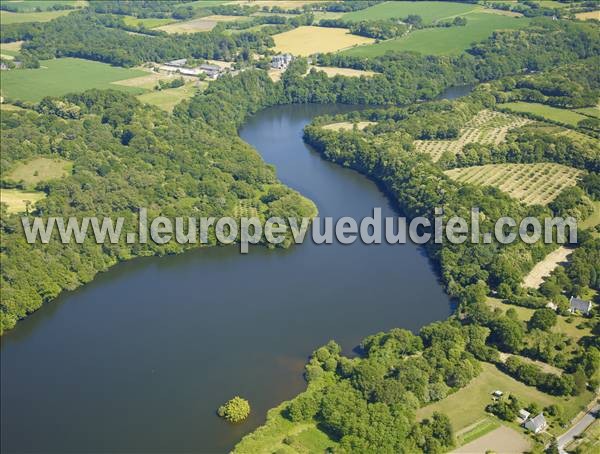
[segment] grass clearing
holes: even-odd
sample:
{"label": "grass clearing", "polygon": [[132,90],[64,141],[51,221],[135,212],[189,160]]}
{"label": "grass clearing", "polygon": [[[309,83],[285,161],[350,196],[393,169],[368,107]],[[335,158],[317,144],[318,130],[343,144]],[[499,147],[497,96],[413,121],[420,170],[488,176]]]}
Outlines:
{"label": "grass clearing", "polygon": [[412,14],[421,16],[425,24],[434,22],[438,20],[464,14],[482,8],[477,5],[461,3],[454,3],[438,1],[407,1],[397,2],[391,1],[378,4],[362,10],[347,13],[342,16],[344,20],[355,21],[397,18],[403,18]]}
{"label": "grass clearing", "polygon": [[94,88],[106,88],[119,89],[134,94],[139,94],[145,91],[137,87],[130,87],[112,84],[112,82],[128,79],[135,77],[147,75],[144,71],[133,69],[127,69],[93,61],[74,58],[62,58],[58,59],[40,61],[41,68],[35,69],[27,69],[4,71],[0,73],[2,88],[2,93],[4,97],[26,101],[37,102],[46,96],[59,96],[73,92],[79,92]]}
{"label": "grass clearing", "polygon": [[311,26],[302,26],[295,29],[272,36],[275,41],[275,51],[279,52],[288,53],[298,56],[308,56],[317,53],[333,52],[354,46],[373,43],[373,39],[350,34],[348,30],[343,28],[330,28]]}
{"label": "grass clearing", "polygon": [[554,269],[560,264],[567,262],[567,257],[574,251],[563,246],[560,246],[559,248],[549,253],[542,261],[538,262],[524,279],[523,284],[524,287],[536,289],[543,283],[545,277],[549,276]]}
{"label": "grass clearing", "polygon": [[20,52],[22,45],[25,41],[15,41],[17,42],[5,43],[0,43],[0,53],[15,56]]}
{"label": "grass clearing", "polygon": [[544,205],[550,203],[565,188],[576,185],[578,179],[583,171],[559,164],[549,163],[537,163],[533,164],[493,164],[463,168],[452,169],[445,172],[450,178],[460,182],[484,186],[494,186],[514,198],[528,205]]}
{"label": "grass clearing", "polygon": [[594,107],[589,107],[585,108],[575,109],[573,111],[590,117],[599,118],[600,120],[600,107],[596,106]]}
{"label": "grass clearing", "polygon": [[529,19],[524,17],[518,18],[492,14],[476,12],[467,15],[467,25],[445,28],[432,28],[417,30],[405,36],[362,47],[347,50],[343,52],[348,55],[363,57],[371,57],[383,55],[388,52],[413,51],[430,55],[454,55],[459,54],[470,47],[472,43],[481,41],[487,38],[496,30],[525,28],[529,23]]}
{"label": "grass clearing", "polygon": [[304,5],[314,3],[322,3],[322,0],[239,0],[237,1],[230,1],[226,3],[231,4],[236,4],[244,6],[257,6],[261,7],[266,6],[271,7],[276,6],[280,8],[287,9],[293,9],[300,8]]}
{"label": "grass clearing", "polygon": [[10,213],[16,213],[25,212],[29,202],[33,205],[47,196],[45,193],[37,191],[33,192],[24,191],[16,189],[0,189],[0,203],[3,203],[7,205],[7,211]]}
{"label": "grass clearing", "polygon": [[27,12],[35,12],[37,8],[44,10],[50,9],[56,5],[59,6],[70,6],[79,8],[87,6],[87,1],[77,0],[16,0],[18,1],[11,0],[3,2],[9,5],[20,13]]}
{"label": "grass clearing", "polygon": [[583,222],[579,223],[579,228],[586,229],[594,227],[600,224],[600,201],[593,201],[594,208],[594,212],[586,219]]}
{"label": "grass clearing", "polygon": [[457,444],[460,446],[467,444],[500,427],[500,423],[496,419],[490,418],[486,418],[476,423],[459,434],[457,434]]}
{"label": "grass clearing", "polygon": [[574,111],[566,109],[562,109],[542,104],[523,102],[513,102],[511,103],[500,104],[500,107],[506,108],[512,111],[520,113],[529,113],[540,116],[546,119],[576,126],[579,121],[586,119],[586,116],[580,114]]}
{"label": "grass clearing", "polygon": [[192,82],[181,87],[149,92],[136,96],[141,102],[154,105],[168,112],[172,112],[174,107],[182,101],[182,100],[190,98],[207,86],[207,82],[199,82],[199,86],[196,82]]}
{"label": "grass clearing", "polygon": [[65,177],[70,173],[72,168],[72,162],[61,159],[54,159],[43,157],[37,157],[25,163],[18,164],[6,177],[11,180],[17,182],[24,182],[27,187],[32,188],[40,182]]}
{"label": "grass clearing", "polygon": [[66,15],[72,12],[73,10],[54,11],[32,12],[16,13],[0,10],[0,22],[4,25],[17,23],[38,22],[48,22],[58,17]]}
{"label": "grass clearing", "polygon": [[185,34],[210,31],[220,22],[243,21],[251,20],[246,16],[235,16],[213,15],[203,17],[187,21],[170,23],[171,24],[155,27],[170,34],[177,33],[181,33]]}
{"label": "grass clearing", "polygon": [[328,77],[333,77],[337,75],[345,76],[350,77],[360,77],[362,76],[367,77],[371,77],[377,74],[376,72],[364,70],[360,70],[349,68],[332,67],[322,66],[316,66],[310,65],[309,70],[313,68],[319,71],[322,71],[326,73]]}
{"label": "grass clearing", "polygon": [[153,28],[163,26],[175,22],[175,19],[165,18],[138,18],[133,16],[121,15],[126,25],[133,26],[143,26],[147,28]]}
{"label": "grass clearing", "polygon": [[[430,417],[435,411],[445,413],[450,419],[455,431],[459,431],[491,416],[485,412],[485,407],[493,401],[491,393],[495,390],[500,390],[506,393],[515,395],[524,403],[536,403],[542,408],[552,404],[560,405],[564,410],[566,418],[571,419],[589,403],[593,397],[593,393],[586,391],[577,396],[562,397],[550,395],[539,391],[535,388],[524,384],[516,380],[497,369],[494,365],[487,363],[482,363],[482,372],[465,387],[445,398],[422,408],[417,411],[417,419],[421,420]],[[557,428],[557,432],[563,432],[563,428]]]}

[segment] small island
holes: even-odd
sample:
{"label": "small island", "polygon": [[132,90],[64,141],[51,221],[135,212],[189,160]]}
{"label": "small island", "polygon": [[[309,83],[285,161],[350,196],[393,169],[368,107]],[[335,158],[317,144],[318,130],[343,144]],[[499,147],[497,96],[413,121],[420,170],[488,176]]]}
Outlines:
{"label": "small island", "polygon": [[244,420],[249,416],[250,412],[250,406],[248,401],[238,396],[236,396],[217,409],[217,414],[221,417],[232,423],[236,423],[240,422]]}

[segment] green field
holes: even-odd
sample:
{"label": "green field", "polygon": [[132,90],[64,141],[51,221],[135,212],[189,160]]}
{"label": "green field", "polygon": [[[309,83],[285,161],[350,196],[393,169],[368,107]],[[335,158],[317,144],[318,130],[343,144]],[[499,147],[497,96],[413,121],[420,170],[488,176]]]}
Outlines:
{"label": "green field", "polygon": [[587,391],[575,397],[558,397],[543,393],[533,387],[525,385],[500,371],[494,366],[488,363],[482,363],[482,372],[465,387],[442,400],[417,410],[417,419],[423,419],[429,417],[435,412],[445,413],[450,419],[453,426],[456,431],[467,427],[489,416],[485,411],[485,406],[492,402],[492,392],[496,390],[515,395],[524,403],[536,402],[541,408],[553,404],[557,404],[563,407],[567,419],[574,416],[592,399],[592,393]]}
{"label": "green field", "polygon": [[457,444],[460,446],[464,445],[483,436],[484,435],[500,427],[500,423],[495,419],[490,418],[482,421],[470,429],[468,429],[463,433],[457,436]]}
{"label": "green field", "polygon": [[147,75],[144,71],[111,66],[107,64],[74,58],[63,58],[58,59],[41,61],[39,69],[30,69],[3,71],[0,75],[2,90],[2,96],[13,99],[36,102],[47,96],[59,96],[72,92],[78,92],[94,88],[110,88],[124,91],[134,94],[139,94],[146,91],[136,87],[130,87],[113,84],[110,82]]}
{"label": "green field", "polygon": [[464,26],[445,28],[433,28],[417,30],[404,37],[393,39],[370,45],[361,46],[343,51],[347,55],[366,57],[371,57],[383,55],[389,51],[416,51],[424,54],[441,55],[451,55],[458,54],[469,48],[472,43],[482,41],[491,35],[493,31],[504,29],[517,29],[526,27],[529,23],[529,19],[511,17],[487,13],[471,13],[466,16],[468,23]]}
{"label": "green field", "polygon": [[86,6],[87,2],[79,0],[27,0],[25,1],[16,1],[4,2],[7,4],[16,9],[19,13],[24,12],[35,12],[37,8],[41,9],[43,11],[51,10],[51,8],[55,5],[65,6],[68,5],[75,7],[81,7]]}
{"label": "green field", "polygon": [[176,22],[174,19],[168,18],[136,18],[138,17],[123,15],[125,16],[121,16],[124,20],[125,24],[131,26],[140,26],[142,25],[147,28],[152,28],[161,26]]}
{"label": "green field", "polygon": [[597,107],[590,107],[586,108],[574,109],[575,112],[580,113],[584,115],[596,118],[600,118],[600,107],[595,106]]}
{"label": "green field", "polygon": [[366,9],[343,14],[342,18],[346,20],[355,21],[395,18],[403,18],[409,15],[420,15],[425,23],[431,23],[438,20],[464,14],[479,8],[479,6],[472,4],[441,2],[442,1],[424,1],[406,2],[387,2],[370,7]]}
{"label": "green field", "polygon": [[176,105],[183,100],[190,98],[207,86],[207,82],[202,82],[202,87],[200,88],[195,87],[193,83],[185,85],[181,87],[150,92],[139,95],[137,97],[141,102],[154,105],[166,111],[171,112]]}
{"label": "green field", "polygon": [[10,180],[17,182],[23,181],[27,187],[32,189],[40,182],[64,177],[70,173],[72,168],[72,162],[61,159],[52,159],[44,157],[38,157],[27,162],[18,164],[6,177]]}
{"label": "green field", "polygon": [[32,12],[22,13],[14,13],[2,10],[0,13],[0,24],[5,25],[14,23],[37,22],[47,22],[56,18],[70,13],[73,10],[55,11]]}
{"label": "green field", "polygon": [[579,121],[586,119],[586,116],[570,110],[557,108],[543,104],[523,102],[514,102],[502,104],[500,106],[511,110],[515,112],[530,113],[546,118],[546,119],[576,126]]}

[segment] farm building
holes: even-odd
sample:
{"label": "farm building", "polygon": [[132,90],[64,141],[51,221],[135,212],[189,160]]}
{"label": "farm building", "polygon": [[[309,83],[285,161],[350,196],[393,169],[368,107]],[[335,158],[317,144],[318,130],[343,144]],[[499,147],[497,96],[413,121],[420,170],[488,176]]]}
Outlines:
{"label": "farm building", "polygon": [[292,55],[290,54],[280,54],[282,55],[277,55],[272,58],[271,63],[271,67],[275,69],[286,69],[293,59]]}
{"label": "farm building", "polygon": [[524,425],[526,429],[536,434],[544,430],[547,426],[547,422],[542,412],[540,414],[533,418],[526,421]]}
{"label": "farm building", "polygon": [[170,66],[179,67],[183,67],[187,63],[187,59],[183,58],[185,59],[179,59],[170,61],[165,63],[166,65]]}
{"label": "farm building", "polygon": [[225,70],[221,66],[208,64],[203,64],[198,67],[198,68],[207,75],[208,78],[214,79],[218,78],[224,71]]}
{"label": "farm building", "polygon": [[182,75],[193,76],[197,76],[203,72],[200,68],[187,68],[169,65],[167,64],[160,66],[159,69],[166,72],[171,73],[178,73]]}
{"label": "farm building", "polygon": [[591,301],[586,301],[575,297],[571,297],[569,303],[570,306],[568,310],[572,313],[578,312],[588,316],[591,311],[592,307]]}

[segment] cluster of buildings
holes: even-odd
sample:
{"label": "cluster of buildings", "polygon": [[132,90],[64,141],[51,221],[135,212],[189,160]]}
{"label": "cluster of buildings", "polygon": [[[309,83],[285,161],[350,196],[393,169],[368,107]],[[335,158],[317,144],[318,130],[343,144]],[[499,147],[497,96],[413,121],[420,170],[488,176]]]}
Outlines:
{"label": "cluster of buildings", "polygon": [[210,79],[216,79],[228,71],[228,67],[205,63],[194,67],[189,67],[187,64],[187,59],[179,59],[167,62],[160,66],[159,65],[159,70],[170,73],[176,73],[188,76],[198,76],[203,73]]}
{"label": "cluster of buildings", "polygon": [[286,70],[289,65],[292,61],[294,57],[290,54],[279,54],[281,55],[276,55],[272,57],[271,63],[271,67],[274,69],[282,70]]}
{"label": "cluster of buildings", "polygon": [[[532,418],[531,413],[524,409],[518,410],[518,417],[520,421],[521,425],[531,432],[537,434],[545,430],[549,426],[542,412],[536,416]],[[502,397],[504,393],[499,390],[495,390],[492,394],[494,398],[498,399]]]}

